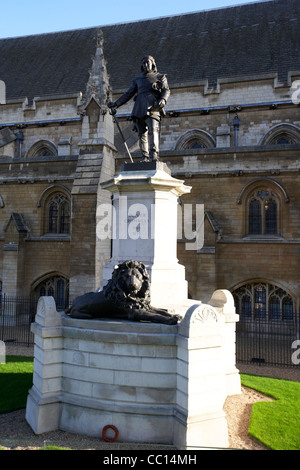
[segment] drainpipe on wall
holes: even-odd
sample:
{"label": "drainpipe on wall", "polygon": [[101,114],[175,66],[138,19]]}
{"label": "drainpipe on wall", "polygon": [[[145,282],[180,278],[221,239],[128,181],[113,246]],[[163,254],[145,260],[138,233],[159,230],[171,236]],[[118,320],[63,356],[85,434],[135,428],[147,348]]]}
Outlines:
{"label": "drainpipe on wall", "polygon": [[24,133],[20,132],[16,135],[16,138],[19,144],[19,158],[23,157],[22,156],[22,146],[23,138],[23,134]]}
{"label": "drainpipe on wall", "polygon": [[235,147],[239,146],[238,145],[238,134],[240,122],[237,113],[234,119],[233,118],[234,135],[235,143]]}

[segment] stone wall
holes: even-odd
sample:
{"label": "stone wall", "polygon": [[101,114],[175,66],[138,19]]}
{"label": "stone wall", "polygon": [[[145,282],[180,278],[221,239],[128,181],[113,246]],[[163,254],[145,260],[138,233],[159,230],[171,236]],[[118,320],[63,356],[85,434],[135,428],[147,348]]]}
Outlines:
{"label": "stone wall", "polygon": [[[58,159],[49,158],[23,161],[4,158],[0,163],[2,183],[1,188],[1,197],[4,205],[0,210],[0,218],[1,234],[0,243],[2,271],[0,276],[2,283],[3,292],[12,295],[29,295],[40,280],[47,275],[58,274],[68,278],[70,266],[70,235],[48,234],[45,224],[46,208],[44,203],[48,194],[54,191],[66,193],[70,191],[72,179],[71,174],[76,165],[76,159]],[[14,213],[22,215],[26,230],[18,226],[11,217]],[[11,243],[17,243],[14,255],[17,259],[16,264],[9,260],[13,254],[8,249]],[[14,280],[8,276],[8,269],[14,269]]]}
{"label": "stone wall", "polygon": [[[299,304],[299,285],[297,281],[297,266],[300,260],[299,245],[299,218],[295,215],[299,208],[300,194],[296,183],[298,150],[285,150],[275,146],[273,151],[261,148],[249,149],[230,150],[227,154],[203,151],[191,159],[183,154],[182,159],[166,156],[175,175],[181,175],[187,185],[192,186],[191,193],[182,197],[182,204],[204,204],[204,210],[213,216],[216,227],[212,227],[206,220],[205,227],[204,246],[197,251],[186,250],[184,242],[178,242],[178,256],[180,261],[186,268],[186,276],[189,283],[189,292],[192,297],[207,301],[209,294],[208,285],[216,289],[223,288],[231,290],[237,285],[250,280],[264,279],[278,284],[291,292],[296,300],[296,309]],[[270,188],[281,199],[278,208],[278,232],[275,236],[249,235],[247,231],[247,190],[257,185]],[[191,172],[186,171],[188,164]],[[278,171],[273,170],[280,167]]]}

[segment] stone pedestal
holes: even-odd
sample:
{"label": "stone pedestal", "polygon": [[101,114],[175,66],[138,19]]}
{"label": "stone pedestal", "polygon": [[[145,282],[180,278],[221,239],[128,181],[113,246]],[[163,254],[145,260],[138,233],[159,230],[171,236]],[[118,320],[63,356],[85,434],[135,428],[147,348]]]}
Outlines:
{"label": "stone pedestal", "polygon": [[215,309],[206,304],[201,305],[191,305],[179,327],[178,347],[177,354],[178,359],[177,380],[177,397],[176,418],[174,424],[174,443],[181,448],[210,447],[228,447],[227,423],[223,407],[226,397],[226,386],[225,363],[223,353],[225,317],[217,313]]}
{"label": "stone pedestal", "polygon": [[[228,446],[227,425],[223,407],[228,392],[227,375],[232,358],[227,355],[230,346],[226,328],[226,317],[232,304],[228,295],[229,305],[222,298],[217,309],[211,305],[191,302],[182,322],[176,325],[169,325],[113,320],[77,320],[57,312],[53,298],[45,297],[40,299],[35,323],[32,328],[35,335],[35,351],[33,385],[28,396],[26,411],[26,419],[35,433],[39,434],[58,429],[101,438],[103,426],[115,425],[119,432],[118,440],[125,442],[145,442],[175,445],[180,449],[203,447],[216,448]],[[232,389],[231,393],[239,393]]]}
{"label": "stone pedestal", "polygon": [[37,313],[32,329],[35,336],[33,386],[29,392],[26,409],[26,419],[36,434],[40,434],[55,429],[59,429],[61,406],[60,402],[62,389],[63,347],[62,329],[61,314],[56,311],[56,305],[53,297],[41,297],[38,302]]}
{"label": "stone pedestal", "polygon": [[[120,173],[110,180],[100,185],[113,193],[112,255],[111,262],[104,267],[103,286],[110,279],[115,265],[128,260],[142,261],[150,274],[151,290],[151,304],[183,316],[182,321],[175,325],[115,320],[109,317],[99,320],[87,320],[73,319],[57,312],[53,298],[45,297],[40,299],[35,322],[32,327],[35,337],[35,351],[33,385],[29,392],[26,411],[26,419],[36,434],[59,429],[101,438],[103,427],[110,424],[117,427],[120,441],[176,445],[179,449],[198,448],[219,448],[228,446],[227,425],[223,407],[227,395],[240,393],[239,375],[235,365],[235,324],[237,320],[232,295],[227,291],[216,291],[208,304],[188,299],[184,267],[179,264],[176,256],[177,244],[177,198],[190,190],[183,182],[172,177],[166,165],[159,163],[126,164]],[[110,204],[103,209],[110,209]]]}
{"label": "stone pedestal", "polygon": [[208,304],[214,307],[215,310],[223,314],[225,322],[224,327],[224,341],[223,346],[224,362],[226,382],[226,392],[229,396],[241,393],[241,384],[239,372],[236,366],[236,324],[239,320],[239,316],[235,312],[234,300],[232,294],[227,290],[216,290],[213,294]]}
{"label": "stone pedestal", "polygon": [[151,303],[154,307],[163,308],[171,308],[186,301],[187,297],[187,286],[184,267],[178,263],[177,254],[177,211],[178,197],[191,191],[191,187],[185,186],[183,181],[172,177],[168,168],[164,163],[158,162],[143,163],[124,164],[122,171],[112,179],[101,184],[102,188],[110,191],[113,195],[113,206],[112,255],[111,262],[105,266],[103,284],[110,279],[115,265],[130,259],[144,263],[150,276],[151,288]]}

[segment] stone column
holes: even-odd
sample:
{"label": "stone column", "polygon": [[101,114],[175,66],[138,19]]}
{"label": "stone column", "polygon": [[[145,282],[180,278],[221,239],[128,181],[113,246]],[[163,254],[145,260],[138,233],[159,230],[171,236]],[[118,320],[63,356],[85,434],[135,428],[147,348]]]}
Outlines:
{"label": "stone column", "polygon": [[149,273],[151,285],[151,304],[156,307],[166,308],[172,305],[178,306],[187,299],[187,286],[184,267],[178,263],[177,254],[177,211],[178,197],[192,190],[181,181],[172,177],[168,168],[165,164],[158,162],[140,163],[126,164],[124,169],[120,173],[110,180],[102,183],[101,187],[113,192],[113,220],[115,224],[113,228],[112,255],[111,261],[104,269],[104,283],[110,279],[115,265],[126,260],[140,261],[144,263]]}
{"label": "stone column", "polygon": [[214,448],[219,447],[228,447],[228,435],[226,418],[223,408],[226,397],[226,382],[223,355],[223,349],[225,317],[221,315],[211,306],[199,303],[190,307],[178,328],[177,346],[178,344],[177,361],[177,397],[176,420],[174,426],[174,445],[187,448],[204,447]]}
{"label": "stone column", "polygon": [[26,415],[26,419],[29,424],[35,433],[39,434],[59,429],[59,425],[61,409],[62,375],[62,364],[63,342],[61,323],[61,315],[56,310],[55,302],[53,297],[41,297],[38,302],[37,313],[35,321],[32,326],[32,330],[35,336],[34,355],[34,363],[33,386],[30,390],[27,400]]}
{"label": "stone column", "polygon": [[239,320],[239,316],[236,313],[233,296],[228,290],[216,290],[208,303],[214,307],[219,312],[225,317],[223,353],[225,366],[226,382],[226,392],[228,396],[242,393],[241,392],[241,385],[239,372],[236,366],[236,324]]}

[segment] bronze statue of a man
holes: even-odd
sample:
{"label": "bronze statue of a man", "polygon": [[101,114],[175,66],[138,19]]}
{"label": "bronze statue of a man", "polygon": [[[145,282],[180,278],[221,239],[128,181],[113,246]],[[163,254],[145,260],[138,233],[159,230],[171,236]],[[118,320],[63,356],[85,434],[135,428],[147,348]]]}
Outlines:
{"label": "bronze statue of a man", "polygon": [[141,152],[143,161],[158,160],[159,156],[159,128],[161,119],[165,114],[164,107],[170,95],[170,92],[166,75],[157,72],[157,68],[154,58],[149,55],[142,58],[141,73],[138,77],[134,79],[130,88],[119,98],[115,102],[111,102],[107,105],[111,108],[118,108],[135,96],[134,101],[135,101],[131,116],[134,123],[134,130],[138,131]]}

